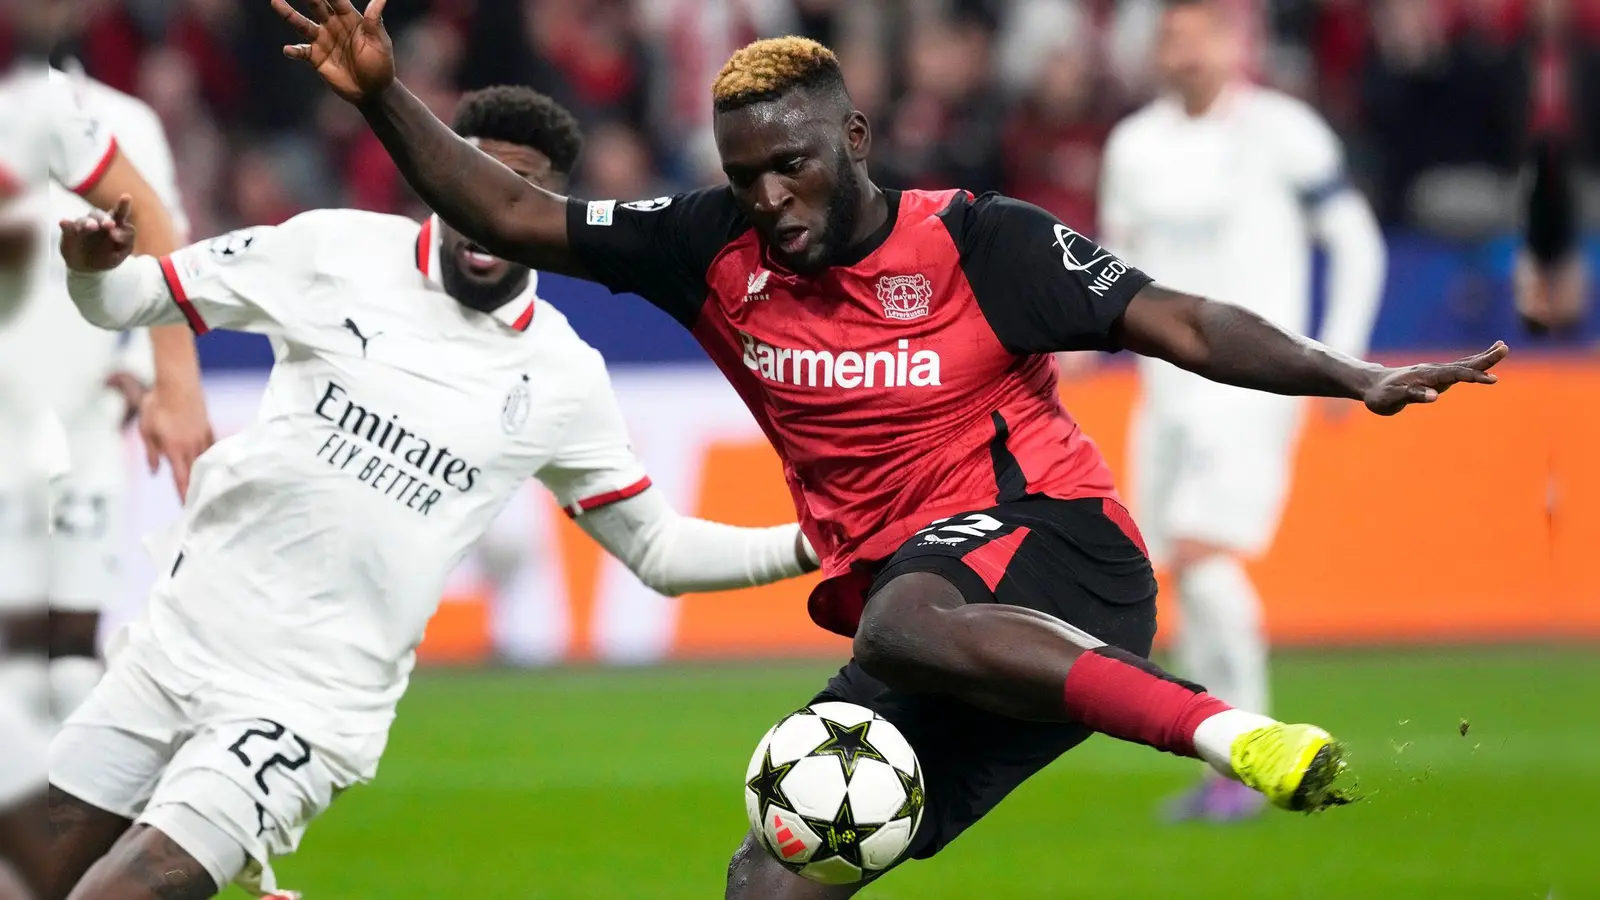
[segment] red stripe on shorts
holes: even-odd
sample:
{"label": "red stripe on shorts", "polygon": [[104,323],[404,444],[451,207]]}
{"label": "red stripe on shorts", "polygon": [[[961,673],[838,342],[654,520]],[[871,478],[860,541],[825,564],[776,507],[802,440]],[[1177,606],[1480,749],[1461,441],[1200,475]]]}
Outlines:
{"label": "red stripe on shorts", "polygon": [[1149,553],[1141,533],[1129,512],[1117,502],[1109,498],[1105,498],[1103,502],[1103,514],[1120,528],[1123,532],[1138,548],[1148,558]]}
{"label": "red stripe on shorts", "polygon": [[995,590],[1024,538],[1031,532],[1027,527],[1019,527],[1008,535],[989,542],[969,552],[962,557],[962,562],[978,574],[991,592]]}

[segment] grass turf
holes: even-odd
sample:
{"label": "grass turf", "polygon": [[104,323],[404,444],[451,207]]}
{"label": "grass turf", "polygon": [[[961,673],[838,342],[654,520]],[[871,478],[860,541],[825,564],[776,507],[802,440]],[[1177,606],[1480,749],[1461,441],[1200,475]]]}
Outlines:
{"label": "grass turf", "polygon": [[[1197,764],[1097,737],[1041,774],[934,860],[907,865],[861,895],[886,900],[1069,898],[1600,898],[1600,868],[1593,845],[1600,833],[1600,654],[1580,649],[1395,651],[1284,655],[1274,667],[1276,705],[1289,717],[1321,723],[1351,743],[1366,801],[1311,818],[1281,812],[1237,827],[1165,826],[1153,817],[1159,800],[1191,783]],[[745,829],[739,782],[750,750],[770,723],[812,694],[831,670],[816,663],[607,671],[423,673],[414,680],[376,783],[351,791],[311,828],[300,854],[278,863],[279,880],[314,900],[559,900],[721,898],[726,860]]]}

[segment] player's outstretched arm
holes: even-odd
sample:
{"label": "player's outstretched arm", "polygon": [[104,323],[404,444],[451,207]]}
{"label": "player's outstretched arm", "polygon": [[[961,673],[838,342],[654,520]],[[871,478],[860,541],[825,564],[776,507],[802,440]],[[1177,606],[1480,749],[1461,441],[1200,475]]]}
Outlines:
{"label": "player's outstretched arm", "polygon": [[640,578],[649,588],[667,596],[759,586],[817,570],[818,558],[796,524],[770,527],[740,527],[684,516],[672,508],[655,488],[633,497],[586,512],[576,519],[581,528]]}
{"label": "player's outstretched arm", "polygon": [[273,7],[305,42],[284,47],[285,56],[308,63],[340,97],[357,106],[406,179],[432,211],[494,254],[542,270],[578,275],[583,273],[568,249],[565,198],[534,186],[454,133],[396,79],[392,43],[380,20],[386,0],[370,0],[361,13],[347,0],[308,0],[309,17],[295,10],[287,0],[271,0]]}
{"label": "player's outstretched arm", "polygon": [[1214,381],[1285,395],[1337,397],[1360,400],[1377,415],[1393,415],[1409,404],[1434,402],[1443,391],[1458,383],[1493,384],[1498,378],[1488,371],[1510,352],[1503,341],[1476,355],[1452,362],[1392,368],[1346,356],[1307,338],[1295,335],[1240,307],[1185,294],[1149,284],[1130,301],[1118,326],[1120,345],[1139,354],[1159,358]]}

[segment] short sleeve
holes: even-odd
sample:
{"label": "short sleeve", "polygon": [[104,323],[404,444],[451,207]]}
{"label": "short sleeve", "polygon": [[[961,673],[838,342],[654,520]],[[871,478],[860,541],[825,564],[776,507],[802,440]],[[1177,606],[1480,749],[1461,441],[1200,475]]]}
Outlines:
{"label": "short sleeve", "polygon": [[170,294],[196,335],[217,329],[280,334],[293,316],[294,305],[303,298],[314,280],[315,243],[310,216],[299,216],[279,226],[250,227],[187,246],[158,261]]}
{"label": "short sleeve", "polygon": [[1115,350],[1115,328],[1132,297],[1153,280],[1038,206],[989,193],[972,201],[960,194],[943,215],[959,248],[962,267],[988,324],[1006,349],[1018,355],[1078,350]]}
{"label": "short sleeve", "polygon": [[86,109],[63,73],[51,71],[48,79],[50,100],[48,162],[49,174],[56,182],[82,196],[92,190],[109,168],[117,153],[118,147],[111,129]]}
{"label": "short sleeve", "polygon": [[1273,131],[1278,141],[1284,175],[1305,207],[1314,208],[1350,187],[1345,167],[1342,147],[1337,136],[1321,117],[1308,106],[1289,98],[1281,98],[1278,119]]}
{"label": "short sleeve", "polygon": [[602,364],[596,362],[597,371],[590,381],[590,387],[561,436],[560,443],[550,461],[535,475],[555,496],[567,515],[575,517],[598,508],[636,496],[652,486],[642,463],[634,452],[608,376]]}
{"label": "short sleeve", "polygon": [[637,293],[687,327],[692,329],[708,293],[706,274],[717,254],[746,226],[727,187],[634,202],[568,200],[568,237],[570,247],[588,277],[617,293]]}

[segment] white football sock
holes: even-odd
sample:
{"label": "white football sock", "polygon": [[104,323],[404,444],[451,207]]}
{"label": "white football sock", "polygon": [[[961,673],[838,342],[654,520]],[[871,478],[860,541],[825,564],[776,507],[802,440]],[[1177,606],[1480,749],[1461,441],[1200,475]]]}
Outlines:
{"label": "white football sock", "polygon": [[49,685],[52,716],[58,725],[62,722],[85,700],[104,674],[104,665],[97,659],[79,656],[57,657],[51,661],[49,669]]}
{"label": "white football sock", "polygon": [[1235,709],[1230,709],[1206,718],[1196,729],[1193,742],[1199,756],[1216,771],[1225,777],[1236,778],[1231,763],[1231,748],[1236,738],[1250,731],[1276,723],[1272,718],[1258,714]]}
{"label": "white football sock", "polygon": [[1216,554],[1185,568],[1179,576],[1178,587],[1183,619],[1178,645],[1181,676],[1203,685],[1209,693],[1239,709],[1265,713],[1268,703],[1267,647],[1262,627],[1260,600],[1244,568],[1235,558]]}

